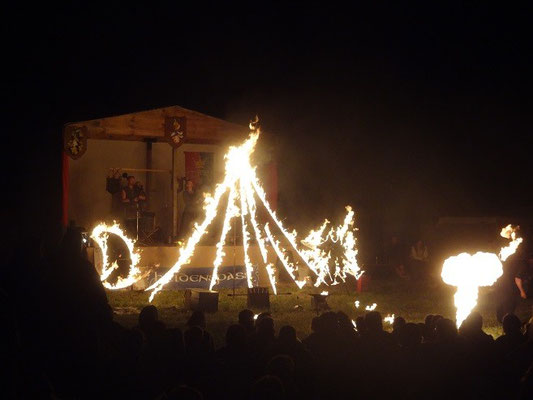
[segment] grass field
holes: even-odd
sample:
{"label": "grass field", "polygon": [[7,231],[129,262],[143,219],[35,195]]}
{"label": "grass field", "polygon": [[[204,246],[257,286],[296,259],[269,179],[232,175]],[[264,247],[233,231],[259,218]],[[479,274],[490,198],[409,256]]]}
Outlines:
{"label": "grass field", "polygon": [[[406,281],[390,278],[381,280],[371,279],[367,290],[360,293],[356,292],[354,287],[338,286],[323,288],[305,288],[300,290],[294,285],[285,284],[278,286],[278,293],[291,293],[286,295],[270,296],[271,310],[275,321],[277,330],[284,325],[290,324],[295,327],[300,338],[306,337],[310,332],[311,319],[318,314],[311,308],[311,293],[319,293],[323,290],[329,290],[328,304],[333,311],[342,310],[353,319],[365,313],[365,306],[377,303],[377,309],[384,317],[390,314],[401,315],[409,322],[422,322],[427,314],[440,314],[453,320],[455,316],[455,309],[453,302],[454,287],[447,286],[437,279],[425,283]],[[246,307],[246,289],[240,289],[235,292],[243,295],[233,297],[230,290],[221,290],[219,294],[219,312],[207,314],[207,328],[213,335],[216,345],[222,345],[227,325],[236,322],[238,312]],[[148,304],[148,292],[124,290],[122,291],[108,291],[108,298],[115,311],[115,320],[127,327],[136,326],[139,311]],[[160,312],[160,318],[170,327],[183,327],[191,313],[184,308],[184,291],[162,291],[155,297],[153,304],[157,306]],[[494,295],[491,288],[480,288],[477,310],[484,316],[484,330],[496,337],[501,335],[501,328],[495,317]],[[533,304],[533,299],[522,300],[515,313],[524,321],[530,317]],[[355,300],[359,300],[360,306],[357,310],[354,305]],[[304,310],[295,310],[296,305],[301,305]]]}

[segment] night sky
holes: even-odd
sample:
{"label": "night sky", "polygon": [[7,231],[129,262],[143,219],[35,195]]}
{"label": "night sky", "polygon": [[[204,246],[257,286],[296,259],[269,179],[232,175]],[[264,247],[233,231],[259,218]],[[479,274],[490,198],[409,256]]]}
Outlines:
{"label": "night sky", "polygon": [[367,5],[351,8],[322,2],[318,6],[272,5],[215,8],[207,2],[194,9],[183,6],[94,6],[40,9],[35,6],[5,11],[3,20],[6,114],[12,123],[4,127],[4,168],[12,194],[7,199],[29,211],[24,215],[45,225],[59,221],[61,128],[64,123],[177,105],[244,125],[257,113],[264,129],[280,138],[280,206],[283,216],[296,225],[311,220],[316,225],[322,218],[342,213],[344,205],[351,204],[375,218],[458,215],[531,215],[533,200],[530,177],[533,155],[528,139],[532,132],[532,10],[501,3],[502,8],[477,2],[444,2],[439,7],[432,2]]}

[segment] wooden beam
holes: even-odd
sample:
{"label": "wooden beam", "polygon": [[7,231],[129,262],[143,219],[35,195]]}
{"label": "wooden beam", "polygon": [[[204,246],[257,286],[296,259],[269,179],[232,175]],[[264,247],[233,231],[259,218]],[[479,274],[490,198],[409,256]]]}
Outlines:
{"label": "wooden beam", "polygon": [[172,171],[171,170],[161,169],[151,169],[131,168],[126,168],[119,167],[115,168],[109,168],[109,170],[118,170],[134,172],[154,172],[159,173],[163,172],[168,173],[172,173]]}

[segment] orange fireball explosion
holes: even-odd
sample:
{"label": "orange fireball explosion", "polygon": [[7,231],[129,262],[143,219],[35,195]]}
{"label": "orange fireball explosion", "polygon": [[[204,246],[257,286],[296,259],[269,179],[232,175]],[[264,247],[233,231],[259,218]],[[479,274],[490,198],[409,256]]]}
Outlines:
{"label": "orange fireball explosion", "polygon": [[441,276],[444,282],[457,287],[457,291],[454,297],[455,305],[457,309],[456,318],[457,327],[459,327],[477,304],[478,290],[479,286],[490,286],[494,284],[503,273],[503,267],[501,261],[505,261],[509,256],[515,252],[523,238],[516,238],[516,229],[509,225],[501,230],[501,236],[511,239],[509,245],[501,249],[498,257],[495,253],[478,252],[473,255],[465,253],[450,257],[444,261]]}

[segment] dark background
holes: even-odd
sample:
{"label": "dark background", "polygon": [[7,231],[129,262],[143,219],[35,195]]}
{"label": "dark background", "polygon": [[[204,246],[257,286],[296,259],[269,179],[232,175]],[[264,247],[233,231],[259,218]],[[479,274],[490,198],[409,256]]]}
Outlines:
{"label": "dark background", "polygon": [[533,202],[530,176],[533,155],[528,141],[531,131],[532,52],[531,9],[510,4],[488,5],[483,2],[409,2],[365,4],[349,8],[340,4],[266,5],[216,8],[212,3],[201,3],[194,9],[182,5],[116,6],[112,4],[62,7],[29,5],[5,10],[2,26],[6,111],[2,152],[7,191],[4,221],[9,221],[14,231],[45,230],[60,221],[61,129],[64,123],[177,105],[242,124],[258,113],[264,128],[280,139],[280,212],[290,226],[317,226],[323,218],[342,215],[346,204],[352,204],[361,215],[361,226],[377,230],[404,230],[440,216],[530,216]]}

